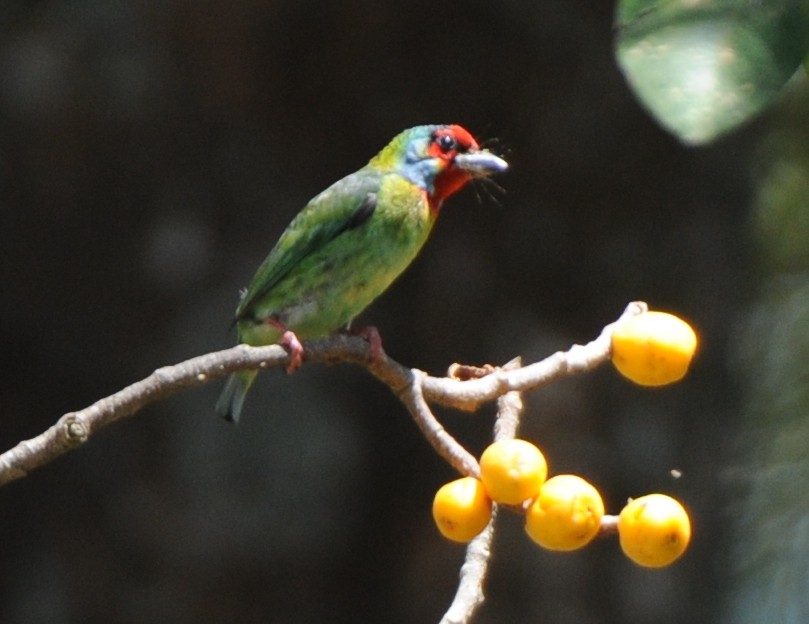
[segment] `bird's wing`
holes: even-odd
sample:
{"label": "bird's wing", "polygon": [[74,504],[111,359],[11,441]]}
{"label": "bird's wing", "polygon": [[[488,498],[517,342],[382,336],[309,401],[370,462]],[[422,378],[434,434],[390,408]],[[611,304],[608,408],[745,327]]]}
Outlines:
{"label": "bird's wing", "polygon": [[311,200],[289,225],[260,267],[243,296],[236,313],[237,320],[249,315],[254,303],[263,297],[306,257],[335,239],[343,233],[360,226],[370,218],[376,208],[376,192],[379,188],[380,180],[378,173],[364,169],[337,182]]}

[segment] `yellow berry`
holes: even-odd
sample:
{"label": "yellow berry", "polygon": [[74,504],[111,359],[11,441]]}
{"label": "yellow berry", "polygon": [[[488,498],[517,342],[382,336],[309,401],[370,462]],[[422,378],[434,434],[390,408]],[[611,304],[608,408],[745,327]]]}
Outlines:
{"label": "yellow berry", "polygon": [[532,540],[546,549],[557,551],[567,551],[579,549],[591,541],[599,531],[604,509],[602,498],[596,488],[577,475],[557,475],[547,480],[541,488],[538,495],[526,511],[525,530]]}
{"label": "yellow berry", "polygon": [[651,494],[630,501],[620,513],[618,521],[618,530],[621,547],[626,556],[639,565],[647,567],[663,567],[672,563],[682,555],[689,543],[691,531],[688,514],[679,502],[665,494]]}
{"label": "yellow berry", "polygon": [[480,460],[481,479],[490,498],[498,503],[511,504],[518,504],[535,496],[547,477],[547,464],[543,455],[536,446],[524,440],[516,439],[509,439],[493,443],[483,453]]}
{"label": "yellow berry", "polygon": [[612,336],[612,361],[617,370],[624,376],[640,385],[649,386],[660,386],[679,381],[686,373],[697,347],[697,338],[695,332],[687,322],[673,315],[664,312],[650,311],[626,320],[615,327]]}
{"label": "yellow berry", "polygon": [[479,480],[471,477],[465,477],[450,482],[439,488],[434,498],[433,505],[433,515],[436,525],[443,536],[453,541],[467,543],[482,531],[491,520],[492,504]]}

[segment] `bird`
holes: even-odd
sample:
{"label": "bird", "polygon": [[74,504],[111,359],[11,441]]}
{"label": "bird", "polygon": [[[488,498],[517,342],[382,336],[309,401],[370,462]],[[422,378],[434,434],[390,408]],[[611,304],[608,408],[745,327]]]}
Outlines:
{"label": "bird", "polygon": [[[480,146],[469,131],[457,124],[415,126],[400,133],[362,168],[334,183],[309,201],[283,232],[242,295],[234,317],[239,341],[253,346],[284,344],[291,354],[287,372],[294,372],[302,361],[304,339],[322,337],[348,327],[353,319],[375,300],[410,265],[426,241],[445,200],[472,180],[507,171],[508,162]],[[251,370],[231,374],[216,405],[216,412],[225,419],[238,423],[247,393],[258,372]],[[381,344],[374,328],[369,328],[371,351],[381,351]]]}

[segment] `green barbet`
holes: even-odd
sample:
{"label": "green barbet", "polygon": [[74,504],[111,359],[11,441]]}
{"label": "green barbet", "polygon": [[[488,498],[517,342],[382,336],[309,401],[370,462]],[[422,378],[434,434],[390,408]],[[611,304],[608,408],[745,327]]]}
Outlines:
{"label": "green barbet", "polygon": [[[507,170],[506,161],[479,146],[471,134],[459,125],[427,125],[411,128],[399,134],[363,168],[337,182],[312,199],[291,222],[260,267],[238,305],[235,316],[239,340],[250,345],[285,344],[290,352],[289,373],[295,370],[302,361],[302,339],[324,336],[346,326],[388,287],[415,258],[429,235],[443,201],[472,179]],[[258,371],[245,371],[231,375],[217,404],[217,412],[228,420],[238,421],[246,394]],[[380,348],[378,336],[371,330],[372,347]]]}

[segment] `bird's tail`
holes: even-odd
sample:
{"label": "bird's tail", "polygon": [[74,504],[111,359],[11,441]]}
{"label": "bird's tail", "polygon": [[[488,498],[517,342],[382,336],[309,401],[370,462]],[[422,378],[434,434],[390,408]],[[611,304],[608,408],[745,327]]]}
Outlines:
{"label": "bird's tail", "polygon": [[230,375],[216,405],[216,412],[227,421],[238,423],[247,393],[257,374],[257,371],[244,371]]}

